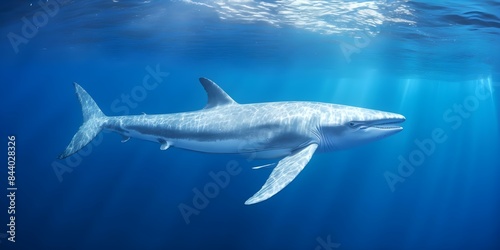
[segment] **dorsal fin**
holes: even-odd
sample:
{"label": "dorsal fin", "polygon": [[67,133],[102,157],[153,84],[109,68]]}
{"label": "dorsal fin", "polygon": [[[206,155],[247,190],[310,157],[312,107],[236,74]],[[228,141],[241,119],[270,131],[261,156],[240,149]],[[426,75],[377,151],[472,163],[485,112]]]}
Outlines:
{"label": "dorsal fin", "polygon": [[206,78],[201,77],[199,80],[202,85],[207,93],[208,99],[207,105],[203,108],[207,109],[223,105],[237,104],[230,96],[215,83],[212,81]]}

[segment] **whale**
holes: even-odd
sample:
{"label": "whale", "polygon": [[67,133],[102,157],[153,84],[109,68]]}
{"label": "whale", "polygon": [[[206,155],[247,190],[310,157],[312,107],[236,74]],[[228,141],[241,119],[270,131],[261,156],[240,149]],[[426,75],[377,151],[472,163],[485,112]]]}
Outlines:
{"label": "whale", "polygon": [[[206,153],[250,155],[258,159],[274,159],[278,161],[265,183],[255,194],[245,201],[246,205],[258,203],[268,199],[278,193],[297,177],[316,152],[328,152],[345,149],[371,142],[393,135],[404,129],[399,125],[407,119],[399,114],[358,107],[320,102],[292,101],[239,104],[212,80],[203,77],[199,80],[207,95],[207,103],[201,110],[166,114],[148,114],[117,116],[106,116],[90,95],[79,84],[74,83],[76,94],[81,105],[83,116],[83,123],[58,159],[63,159],[77,152],[93,140],[101,131],[106,130],[120,134],[125,142],[132,138],[158,143],[161,150],[172,148],[178,148]],[[272,163],[254,168],[269,167]]]}

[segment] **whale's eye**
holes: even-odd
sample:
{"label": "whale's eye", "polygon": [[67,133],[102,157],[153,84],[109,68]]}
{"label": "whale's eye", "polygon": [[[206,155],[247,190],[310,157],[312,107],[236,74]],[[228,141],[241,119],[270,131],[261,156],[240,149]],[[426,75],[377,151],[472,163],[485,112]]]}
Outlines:
{"label": "whale's eye", "polygon": [[359,128],[362,124],[362,122],[361,122],[352,121],[348,123],[348,126],[352,128]]}

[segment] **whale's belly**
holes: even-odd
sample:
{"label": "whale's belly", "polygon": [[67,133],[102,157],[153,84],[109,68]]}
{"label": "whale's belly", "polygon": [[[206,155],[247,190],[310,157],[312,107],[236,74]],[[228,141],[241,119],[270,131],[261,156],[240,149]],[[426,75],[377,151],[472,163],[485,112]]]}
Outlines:
{"label": "whale's belly", "polygon": [[261,159],[265,159],[280,158],[288,155],[292,152],[293,148],[285,148],[267,147],[263,144],[262,147],[256,146],[259,143],[254,143],[242,140],[234,139],[223,140],[213,141],[199,141],[186,139],[178,140],[171,140],[172,146],[185,149],[202,152],[209,153],[239,154],[249,157]]}

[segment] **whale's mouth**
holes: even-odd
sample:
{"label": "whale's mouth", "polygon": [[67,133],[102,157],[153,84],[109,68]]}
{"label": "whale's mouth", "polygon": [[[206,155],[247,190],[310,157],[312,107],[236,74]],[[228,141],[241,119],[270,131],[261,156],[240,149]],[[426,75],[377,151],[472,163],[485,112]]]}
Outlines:
{"label": "whale's mouth", "polygon": [[382,130],[400,130],[404,129],[398,125],[406,120],[403,118],[396,118],[394,119],[387,119],[375,121],[371,122],[368,126],[369,127]]}
{"label": "whale's mouth", "polygon": [[381,126],[372,126],[372,128],[374,128],[384,130],[393,130],[402,129],[402,127],[401,126],[397,126],[388,124],[389,125]]}
{"label": "whale's mouth", "polygon": [[405,121],[405,118],[402,116],[395,118],[389,118],[374,120],[360,122],[358,121],[351,121],[349,125],[352,127],[358,127],[359,129],[366,130],[371,130],[376,129],[374,130],[395,131],[400,131],[403,129],[399,124]]}

